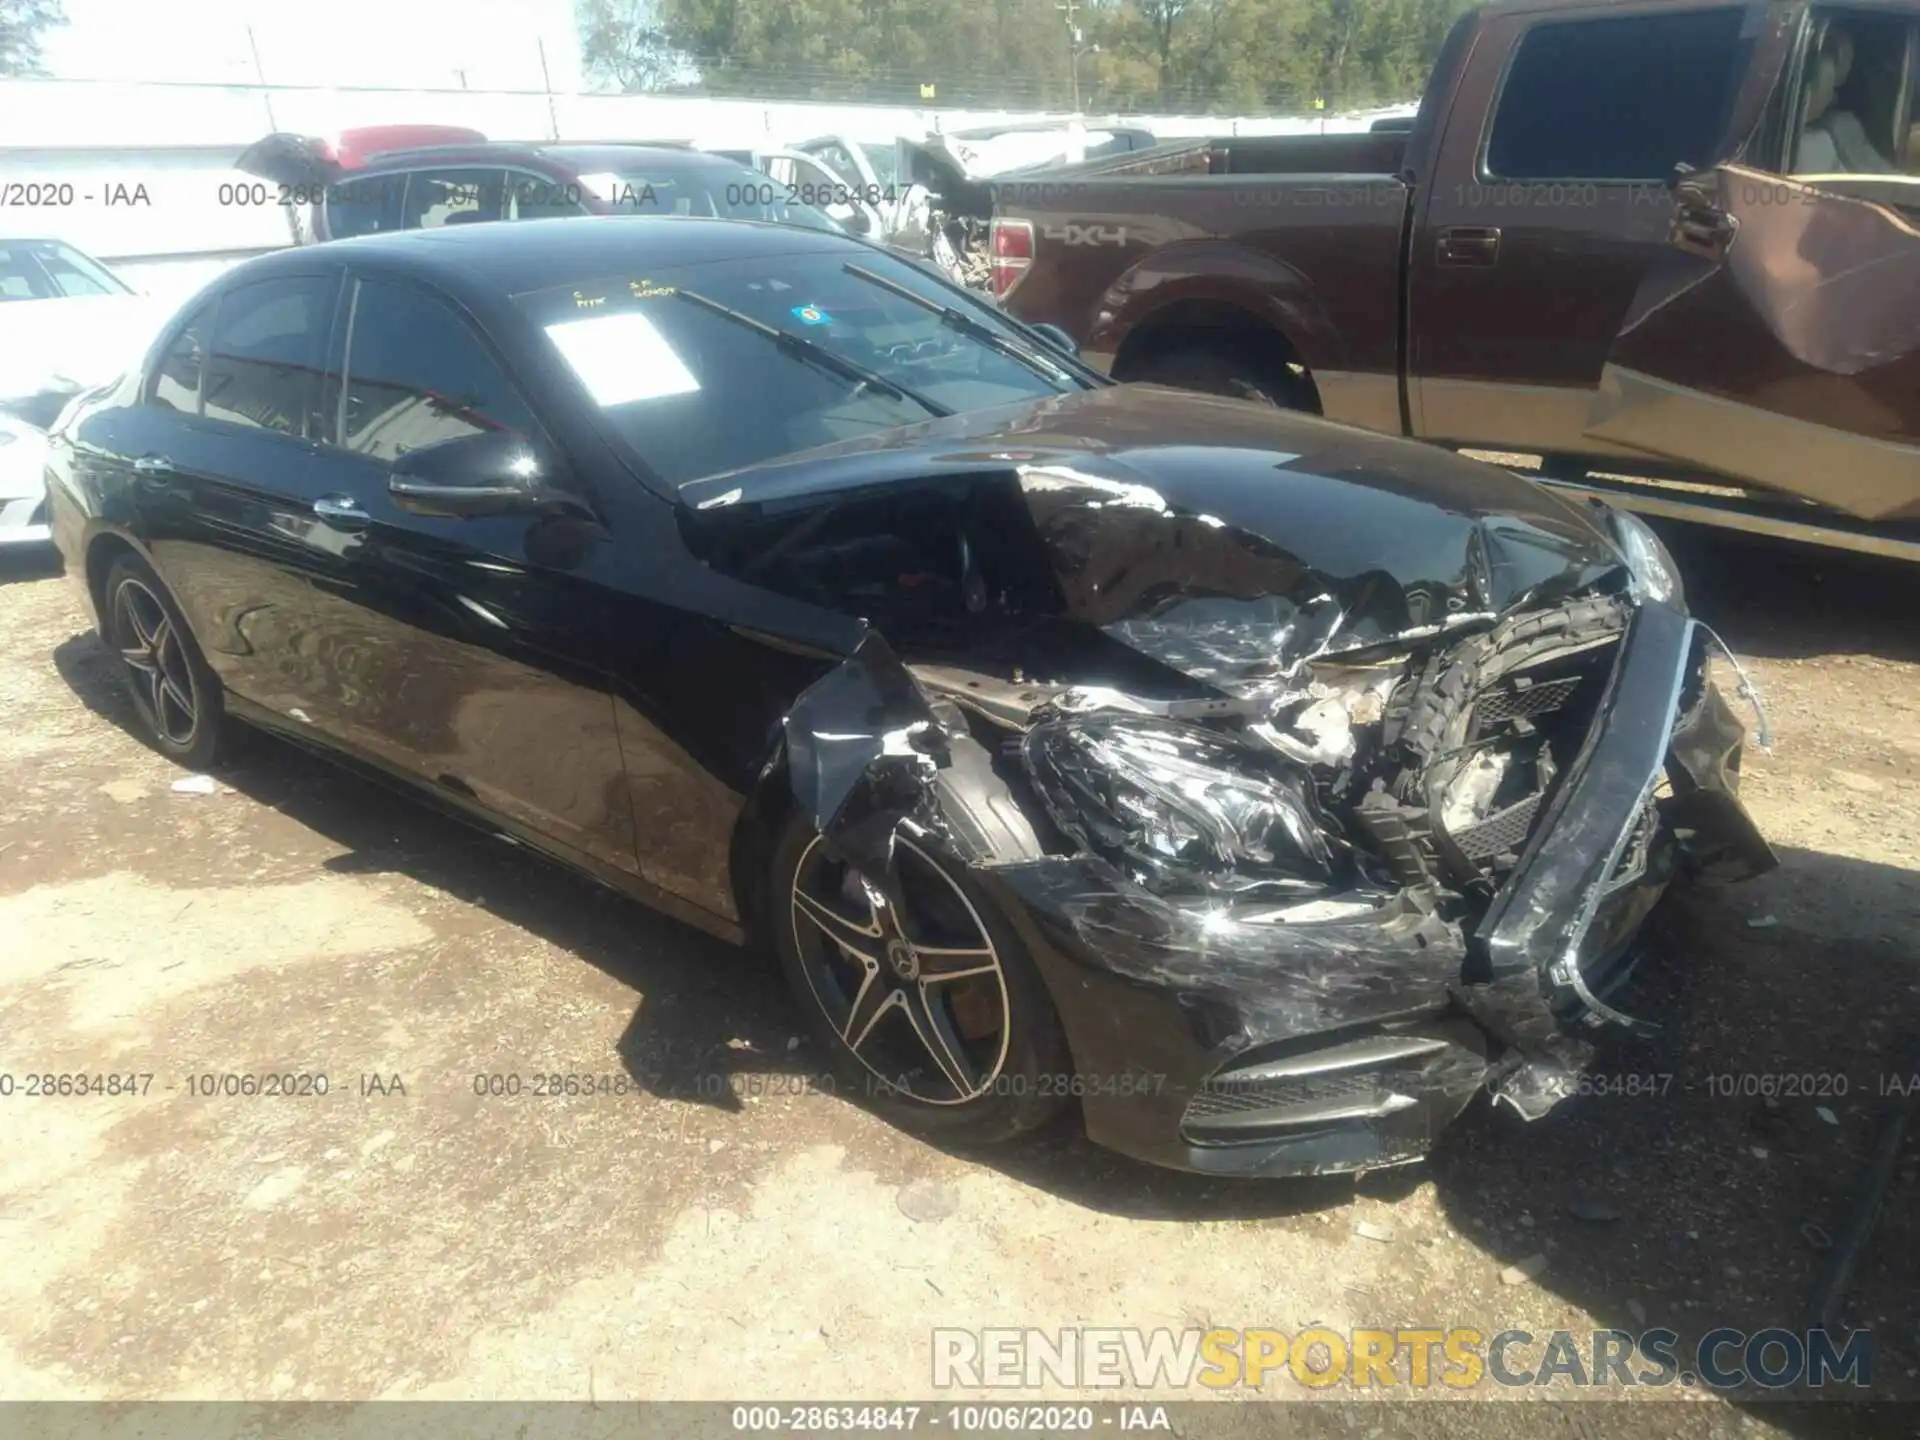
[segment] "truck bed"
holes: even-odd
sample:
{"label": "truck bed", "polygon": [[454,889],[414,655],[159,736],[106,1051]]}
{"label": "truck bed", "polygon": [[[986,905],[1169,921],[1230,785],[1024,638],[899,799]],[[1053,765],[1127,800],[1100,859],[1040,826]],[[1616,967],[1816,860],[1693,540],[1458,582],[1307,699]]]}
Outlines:
{"label": "truck bed", "polygon": [[1403,166],[1408,138],[1407,132],[1361,132],[1225,138],[1178,142],[1051,171],[1049,177],[1058,180],[1193,172],[1220,175],[1397,175]]}

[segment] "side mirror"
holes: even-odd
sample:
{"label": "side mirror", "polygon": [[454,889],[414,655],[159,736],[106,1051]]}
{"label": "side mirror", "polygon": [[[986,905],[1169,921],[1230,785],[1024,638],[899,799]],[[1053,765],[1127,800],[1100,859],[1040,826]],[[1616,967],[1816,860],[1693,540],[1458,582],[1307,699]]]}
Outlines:
{"label": "side mirror", "polygon": [[855,207],[842,223],[850,234],[862,237],[868,237],[873,229],[872,217],[864,208]]}
{"label": "side mirror", "polygon": [[559,485],[561,466],[545,448],[514,432],[491,431],[406,452],[392,464],[388,492],[399,507],[415,514],[452,518],[468,518],[517,513],[531,514],[588,513],[587,505]]}
{"label": "side mirror", "polygon": [[1055,349],[1074,359],[1078,359],[1080,355],[1080,348],[1077,342],[1062,328],[1051,323],[1043,322],[1029,324],[1028,328]]}

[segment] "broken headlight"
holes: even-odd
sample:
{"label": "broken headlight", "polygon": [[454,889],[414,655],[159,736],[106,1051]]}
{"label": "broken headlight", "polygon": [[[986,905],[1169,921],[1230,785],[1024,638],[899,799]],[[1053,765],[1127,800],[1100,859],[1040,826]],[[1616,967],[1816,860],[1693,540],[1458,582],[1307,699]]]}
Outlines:
{"label": "broken headlight", "polygon": [[1055,824],[1068,837],[1126,869],[1138,882],[1157,892],[1197,891],[1243,896],[1271,889],[1291,895],[1324,890],[1333,882],[1334,859],[1315,813],[1307,780],[1257,753],[1198,727],[1131,716],[1090,716],[1046,722],[1028,733],[1022,749],[1028,773]]}
{"label": "broken headlight", "polygon": [[1633,578],[1632,593],[1636,599],[1666,603],[1685,608],[1684,592],[1677,564],[1655,532],[1637,517],[1616,509],[1612,514],[1613,524],[1621,549]]}

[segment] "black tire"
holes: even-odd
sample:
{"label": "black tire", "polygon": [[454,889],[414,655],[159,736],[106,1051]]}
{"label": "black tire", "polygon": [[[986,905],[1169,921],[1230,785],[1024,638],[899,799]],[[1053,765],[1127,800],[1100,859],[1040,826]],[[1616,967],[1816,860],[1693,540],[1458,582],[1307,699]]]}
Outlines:
{"label": "black tire", "polygon": [[166,757],[198,773],[216,767],[225,752],[230,726],[225,715],[223,693],[165,585],[144,560],[130,552],[117,558],[109,569],[103,593],[103,639],[119,663],[143,739]]}
{"label": "black tire", "polygon": [[1126,381],[1153,383],[1249,401],[1279,409],[1310,411],[1314,409],[1305,383],[1282,362],[1263,354],[1253,342],[1222,339],[1216,342],[1197,344],[1151,356],[1127,370]]}
{"label": "black tire", "polygon": [[[780,839],[771,862],[768,922],[779,963],[811,1034],[826,1053],[843,1095],[858,1100],[905,1130],[956,1144],[991,1144],[1037,1128],[1062,1110],[1072,1087],[1073,1068],[1059,1022],[1043,983],[1015,933],[958,863],[934,847],[898,841],[898,884],[908,910],[907,935],[918,942],[938,918],[916,913],[941,895],[940,879],[963,901],[969,920],[978,922],[998,963],[1002,1039],[967,1040],[957,1002],[970,999],[969,1012],[976,1022],[991,1009],[992,982],[984,976],[933,988],[889,970],[885,982],[904,991],[917,985],[926,1004],[938,1006],[971,1059],[982,1090],[968,1098],[936,1071],[937,1062],[923,1063],[918,1074],[904,1061],[888,1065],[889,1057],[929,1053],[918,1041],[920,1022],[908,1013],[885,1013],[868,1030],[862,1052],[850,1045],[833,1002],[848,999],[851,983],[835,988],[820,968],[822,950],[836,963],[828,969],[858,974],[857,968],[816,923],[805,918],[794,897],[803,864],[858,886],[824,850],[812,825],[795,816]],[[957,924],[958,911],[949,909],[941,925]]]}

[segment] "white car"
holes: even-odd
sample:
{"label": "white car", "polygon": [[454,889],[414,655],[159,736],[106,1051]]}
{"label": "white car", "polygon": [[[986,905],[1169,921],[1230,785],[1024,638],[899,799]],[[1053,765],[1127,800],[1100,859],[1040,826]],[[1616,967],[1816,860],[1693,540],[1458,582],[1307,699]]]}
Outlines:
{"label": "white car", "polygon": [[103,264],[61,240],[49,238],[0,238],[0,409],[45,429],[72,395],[111,380],[138,359],[172,307],[136,291]]}
{"label": "white car", "polygon": [[48,436],[45,431],[0,412],[0,550],[48,544],[51,540],[44,475]]}

